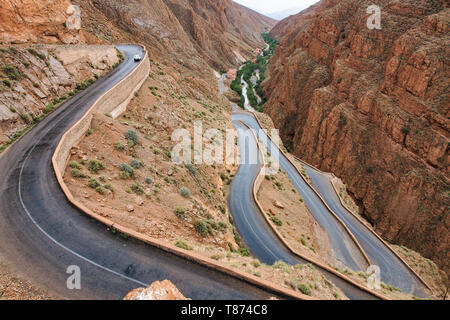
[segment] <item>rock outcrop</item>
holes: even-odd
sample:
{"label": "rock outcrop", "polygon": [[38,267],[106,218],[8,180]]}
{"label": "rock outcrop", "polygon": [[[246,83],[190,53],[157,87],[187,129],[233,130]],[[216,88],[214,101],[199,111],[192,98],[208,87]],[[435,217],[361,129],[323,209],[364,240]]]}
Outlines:
{"label": "rock outcrop", "polygon": [[78,45],[74,46],[48,45],[39,45],[27,46],[21,45],[8,47],[0,45],[0,147],[11,139],[19,132],[32,123],[44,113],[48,113],[61,102],[75,93],[77,84],[86,82],[90,79],[100,76],[111,69],[113,65],[119,61],[116,50],[113,46],[92,46]]}
{"label": "rock outcrop", "polygon": [[49,0],[45,1],[33,0],[5,0],[1,2],[0,15],[0,40],[4,42],[17,43],[63,43],[68,44],[79,43],[83,38],[80,29],[75,25],[71,25],[71,17],[77,14],[69,0]]}
{"label": "rock outcrop", "polygon": [[[449,155],[450,105],[449,93],[450,79],[450,39],[449,32],[450,10],[445,3],[437,0],[406,1],[386,0],[371,1],[349,0],[322,0],[318,4],[299,14],[280,22],[270,33],[282,41],[270,63],[266,80],[263,84],[265,94],[268,99],[265,110],[281,130],[282,139],[294,154],[324,170],[331,171],[343,179],[365,216],[385,239],[414,249],[437,262],[445,271],[449,273],[450,221],[449,213],[450,199],[450,159]],[[371,4],[380,5],[382,14],[382,30],[369,30],[366,23],[369,16],[366,10]]]}
{"label": "rock outcrop", "polygon": [[161,281],[163,282],[157,281],[153,282],[148,288],[139,288],[134,290],[127,294],[124,300],[188,300],[178,289],[172,282],[168,280]]}

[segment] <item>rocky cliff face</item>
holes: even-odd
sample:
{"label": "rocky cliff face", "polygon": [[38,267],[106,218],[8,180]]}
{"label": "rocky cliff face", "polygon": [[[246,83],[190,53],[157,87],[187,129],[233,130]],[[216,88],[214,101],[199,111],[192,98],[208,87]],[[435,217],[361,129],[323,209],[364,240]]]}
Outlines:
{"label": "rocky cliff face", "polygon": [[[444,270],[449,272],[450,223],[449,210],[450,200],[449,187],[450,159],[449,155],[450,103],[449,95],[450,77],[450,39],[449,32],[450,10],[445,3],[437,0],[407,1],[386,0],[356,1],[323,0],[308,10],[281,22],[270,32],[282,42],[270,62],[266,81],[262,84],[268,100],[265,110],[281,130],[282,138],[294,154],[325,170],[331,171],[343,179],[365,215],[383,237],[392,242],[406,245],[437,261]],[[382,30],[368,30],[366,8],[373,4],[380,5],[382,14]]]}
{"label": "rocky cliff face", "polygon": [[89,46],[79,45],[75,46],[45,45],[21,45],[8,47],[0,45],[0,148],[22,130],[44,114],[49,112],[63,101],[75,93],[77,84],[86,82],[90,79],[100,76],[111,69],[113,65],[119,61],[116,50],[113,46]]}
{"label": "rocky cliff face", "polygon": [[68,0],[49,0],[45,1],[27,0],[2,0],[0,6],[0,40],[4,42],[21,43],[55,43],[59,42],[66,43],[78,43],[83,39],[79,29],[75,28],[71,28],[70,21],[71,16],[75,13],[71,7],[72,3]]}
{"label": "rocky cliff face", "polygon": [[176,55],[178,60],[182,63],[189,64],[187,57],[199,56],[210,65],[216,68],[222,68],[234,66],[238,63],[240,54],[245,57],[250,56],[255,47],[264,45],[260,36],[263,31],[272,27],[275,21],[234,3],[230,0],[221,1],[209,0],[156,0],[152,1],[138,0],[129,1],[121,0],[117,1],[107,0],[91,0],[91,5],[122,29],[157,47],[166,54]]}

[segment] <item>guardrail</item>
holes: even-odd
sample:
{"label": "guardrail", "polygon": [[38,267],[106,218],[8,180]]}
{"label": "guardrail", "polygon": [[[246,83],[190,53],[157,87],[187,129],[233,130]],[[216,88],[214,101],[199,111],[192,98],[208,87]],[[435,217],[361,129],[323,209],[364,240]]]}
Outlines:
{"label": "guardrail", "polygon": [[390,299],[381,294],[363,286],[346,276],[338,272],[332,268],[310,257],[306,256],[299,252],[295,249],[285,240],[272,221],[269,219],[257,197],[257,193],[261,185],[264,178],[264,174],[265,162],[263,152],[261,148],[260,143],[253,129],[242,121],[238,121],[241,123],[251,131],[254,137],[258,147],[258,149],[262,158],[263,165],[254,182],[253,187],[253,197],[256,204],[259,210],[263,216],[274,232],[283,244],[295,255],[325,270],[337,276],[348,283],[381,299],[386,300]]}
{"label": "guardrail", "polygon": [[[100,216],[84,205],[76,200],[65,183],[63,178],[69,155],[71,149],[81,138],[90,126],[93,117],[95,113],[99,112],[103,113],[116,111],[118,117],[120,110],[125,111],[134,94],[141,86],[148,76],[150,63],[149,64],[148,53],[145,46],[141,45],[145,52],[144,57],[138,66],[128,75],[113,87],[105,93],[93,104],[82,118],[78,121],[64,134],[57,147],[52,158],[52,164],[59,184],[69,202],[87,215],[109,227],[113,227],[120,232],[127,234],[133,238],[165,251],[209,268],[226,274],[232,277],[256,286],[270,292],[291,298],[303,300],[317,300],[317,299],[294,291],[262,279],[253,275],[231,268],[224,264],[212,259],[204,257],[198,254],[184,250],[164,241],[150,237],[118,224],[107,218]],[[128,88],[128,92],[122,88],[125,83]],[[143,79],[139,78],[140,74]],[[114,96],[117,92],[118,96]]]}

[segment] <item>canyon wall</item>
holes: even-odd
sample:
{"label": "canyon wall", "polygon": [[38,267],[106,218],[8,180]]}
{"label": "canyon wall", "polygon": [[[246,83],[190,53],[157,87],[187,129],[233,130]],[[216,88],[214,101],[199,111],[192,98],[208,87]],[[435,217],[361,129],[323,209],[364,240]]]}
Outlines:
{"label": "canyon wall", "polygon": [[76,13],[73,9],[71,1],[67,0],[48,0],[44,1],[34,0],[2,0],[0,6],[0,41],[14,43],[79,43],[83,38],[79,28],[70,26],[71,17]]}
{"label": "canyon wall", "polygon": [[[92,0],[85,3],[80,1],[83,11],[101,14],[121,29],[158,49],[168,55],[172,55],[179,63],[188,65],[191,69],[199,69],[194,59],[198,57],[216,69],[234,67],[239,61],[238,56],[250,57],[256,47],[263,47],[264,43],[260,35],[275,25],[275,20],[268,18],[229,0],[220,1],[212,0],[155,0],[151,1],[143,0]],[[90,33],[99,34],[102,30],[96,30],[94,25]]]}
{"label": "canyon wall", "polygon": [[[449,158],[450,101],[449,97],[450,75],[450,38],[449,33],[450,11],[447,4],[437,0],[406,1],[388,0],[355,1],[322,0],[318,4],[299,14],[281,21],[270,33],[282,42],[270,62],[263,88],[268,101],[264,108],[281,132],[285,144],[296,155],[324,170],[333,172],[343,180],[365,216],[382,236],[389,241],[407,246],[438,262],[445,271],[449,272],[450,223],[449,210],[450,203]],[[381,30],[367,28],[367,9],[372,3],[381,7]]]}

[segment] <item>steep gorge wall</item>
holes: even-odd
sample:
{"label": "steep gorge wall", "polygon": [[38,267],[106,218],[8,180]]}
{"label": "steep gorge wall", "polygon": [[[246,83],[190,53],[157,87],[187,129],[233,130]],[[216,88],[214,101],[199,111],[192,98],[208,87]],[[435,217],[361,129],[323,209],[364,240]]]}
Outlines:
{"label": "steep gorge wall", "polygon": [[[449,215],[450,197],[449,117],[450,111],[449,87],[450,83],[450,40],[449,33],[450,11],[443,2],[436,0],[410,1],[381,0],[377,1],[335,0],[323,0],[308,10],[279,23],[270,33],[281,39],[281,43],[270,63],[263,87],[268,100],[265,109],[280,129],[282,137],[293,153],[309,162],[342,178],[362,209],[364,214],[382,236],[392,242],[406,245],[436,261],[449,273],[450,221]],[[367,17],[366,8],[374,3],[382,8],[382,30],[369,30],[366,25]]]}

